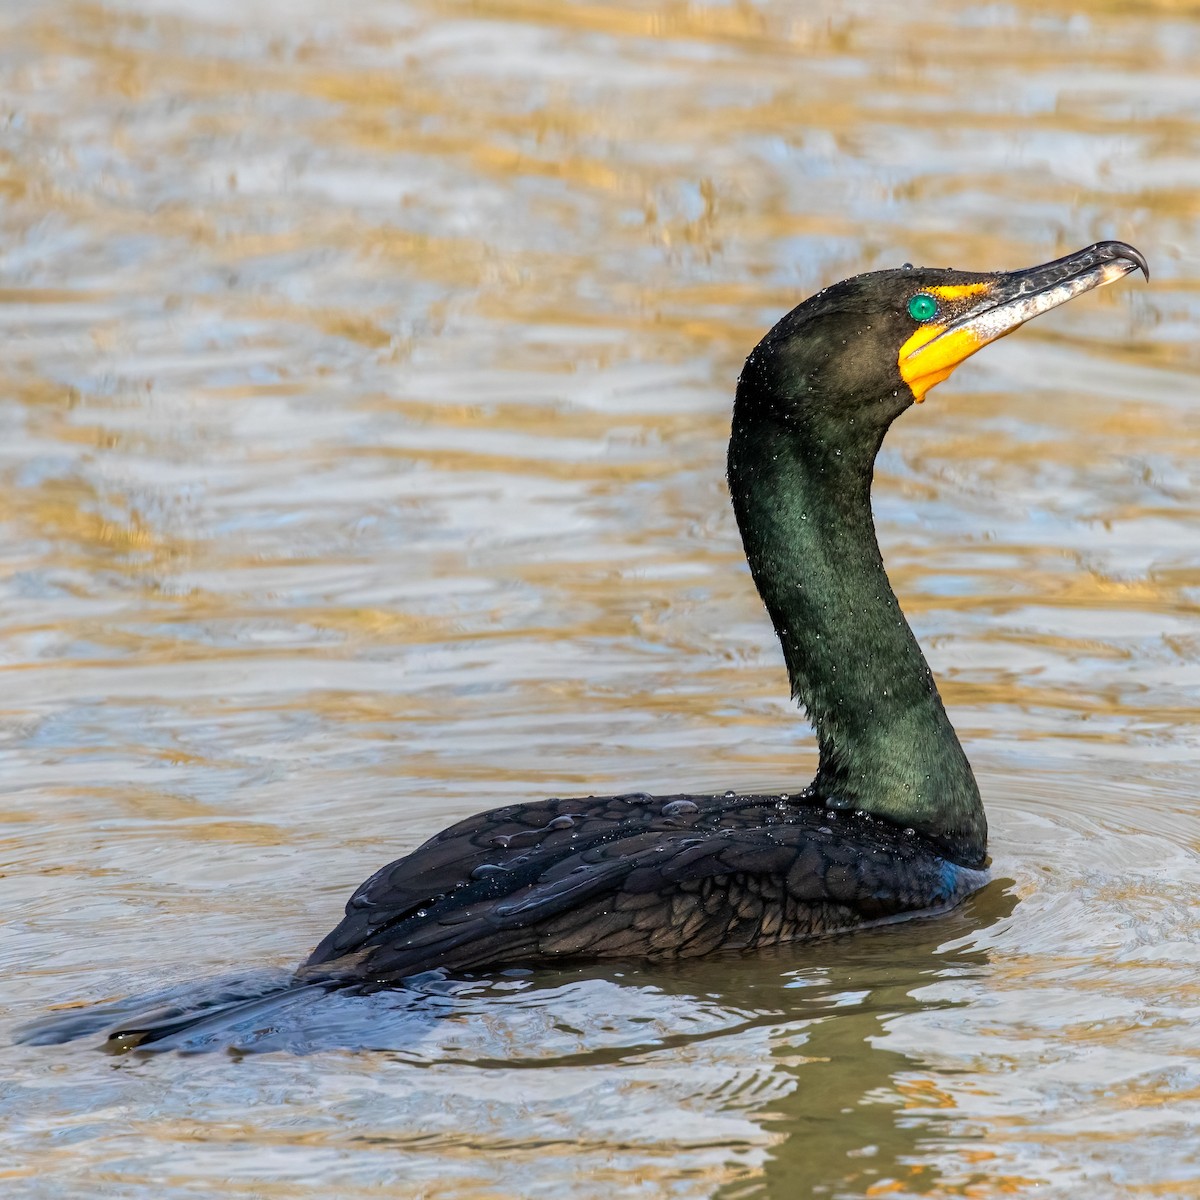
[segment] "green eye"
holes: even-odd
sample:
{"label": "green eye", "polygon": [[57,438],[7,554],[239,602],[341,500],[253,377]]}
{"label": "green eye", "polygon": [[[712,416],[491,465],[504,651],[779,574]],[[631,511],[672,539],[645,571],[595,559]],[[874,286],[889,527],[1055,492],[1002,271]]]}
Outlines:
{"label": "green eye", "polygon": [[938,310],[938,304],[932,295],[924,294],[918,294],[911,298],[908,304],[908,311],[911,317],[919,321],[926,321],[935,315]]}

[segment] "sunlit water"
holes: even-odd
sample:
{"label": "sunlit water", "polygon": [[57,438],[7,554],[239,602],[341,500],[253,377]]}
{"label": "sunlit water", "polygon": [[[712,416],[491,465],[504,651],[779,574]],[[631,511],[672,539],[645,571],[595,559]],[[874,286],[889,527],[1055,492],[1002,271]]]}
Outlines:
{"label": "sunlit water", "polygon": [[[573,4],[563,0],[331,4],[165,0],[83,5],[10,1],[0,9],[0,757],[2,762],[0,1187],[9,1195],[147,1197],[1180,1196],[1200,1190],[1200,818],[1200,356],[1194,333],[1200,302],[1200,18],[1184,4]],[[12,1046],[15,1028],[46,1013],[241,973],[284,973],[332,926],[350,889],[379,865],[467,812],[524,797],[594,791],[797,787],[815,762],[742,558],[721,475],[731,393],[741,360],[763,330],[807,292],[853,271],[905,261],[976,268],[1020,267],[1111,235],[1143,248],[1155,274],[1085,298],[976,358],[895,427],[879,464],[876,506],[888,564],[985,787],[997,881],[957,914],[812,947],[663,968],[612,965],[298,1004],[270,1053],[109,1057],[87,1043]]]}

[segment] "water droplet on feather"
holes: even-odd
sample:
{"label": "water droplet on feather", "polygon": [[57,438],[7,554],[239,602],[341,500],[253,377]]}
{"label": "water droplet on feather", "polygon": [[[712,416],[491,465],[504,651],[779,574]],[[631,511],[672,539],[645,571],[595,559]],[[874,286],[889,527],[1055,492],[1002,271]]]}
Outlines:
{"label": "water droplet on feather", "polygon": [[695,802],[685,799],[679,799],[668,803],[663,806],[661,812],[663,816],[668,817],[693,813],[699,811],[699,807]]}
{"label": "water droplet on feather", "polygon": [[476,866],[470,873],[471,879],[481,879],[508,872],[508,868],[495,864],[486,863]]}

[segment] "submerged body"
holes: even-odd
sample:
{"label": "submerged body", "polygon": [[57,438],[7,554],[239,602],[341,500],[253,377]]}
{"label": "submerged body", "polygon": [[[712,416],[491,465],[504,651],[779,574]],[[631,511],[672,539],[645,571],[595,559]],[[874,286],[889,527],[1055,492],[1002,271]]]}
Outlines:
{"label": "submerged body", "polygon": [[[1109,241],[1027,271],[982,274],[906,267],[851,278],[814,295],[782,319],[751,353],[738,383],[729,453],[730,493],[753,577],[778,635],[793,692],[816,728],[821,760],[814,782],[793,796],[618,796],[528,803],[471,816],[375,874],[352,895],[344,918],[298,970],[293,986],[387,985],[431,969],[462,971],[598,956],[672,959],[798,940],[944,909],[986,881],[986,821],[974,775],[943,707],[936,684],[887,579],[875,535],[869,495],[875,458],[890,423],[975,351],[1061,303],[1146,266],[1138,250]],[[203,1011],[158,1013],[114,1033],[118,1047],[148,1044],[212,1020],[214,1011],[259,1014],[270,996]]]}

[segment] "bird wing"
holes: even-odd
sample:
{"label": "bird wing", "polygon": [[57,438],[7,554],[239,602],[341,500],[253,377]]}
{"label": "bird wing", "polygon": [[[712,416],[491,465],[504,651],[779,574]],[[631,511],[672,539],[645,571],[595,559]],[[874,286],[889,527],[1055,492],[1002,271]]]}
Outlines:
{"label": "bird wing", "polygon": [[635,827],[661,814],[662,802],[640,795],[569,800],[551,799],[476,813],[442,831],[410,853],[384,866],[358,887],[347,902],[344,919],[314,950],[307,963],[313,965],[339,958],[397,924],[465,891],[461,901],[497,894],[518,881],[534,876],[572,848],[609,840],[618,829]]}
{"label": "bird wing", "polygon": [[[937,905],[945,899],[947,864],[926,842],[866,817],[851,829],[823,824],[831,818],[815,809],[800,807],[781,819],[774,804],[752,797],[736,804],[686,801],[693,811],[666,816],[674,798],[556,802],[477,815],[446,831],[368,880],[351,899],[344,922],[315,950],[304,971],[389,982],[429,968],[467,969],[518,962],[524,956],[583,956],[691,957],[719,946],[745,946],[818,934]],[[542,833],[522,844],[521,829]]]}

